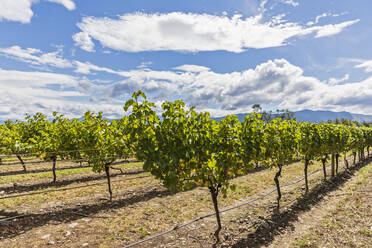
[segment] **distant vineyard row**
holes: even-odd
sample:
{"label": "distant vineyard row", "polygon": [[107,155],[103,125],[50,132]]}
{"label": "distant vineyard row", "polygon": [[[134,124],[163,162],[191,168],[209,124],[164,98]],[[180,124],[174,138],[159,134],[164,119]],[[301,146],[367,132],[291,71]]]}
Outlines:
{"label": "distant vineyard row", "polygon": [[227,189],[236,189],[229,181],[238,175],[245,174],[257,164],[278,169],[274,179],[277,187],[279,207],[281,196],[279,179],[283,166],[300,157],[304,163],[305,189],[308,193],[307,168],[312,161],[319,160],[323,163],[324,178],[327,177],[325,167],[327,159],[331,157],[331,178],[337,174],[340,157],[342,155],[347,166],[346,153],[352,152],[355,165],[357,156],[360,162],[372,144],[372,128],[331,124],[304,123],[291,120],[274,119],[266,123],[260,114],[253,113],[247,116],[243,122],[239,122],[236,116],[228,116],[220,121],[213,121],[207,112],[198,113],[192,108],[188,109],[182,101],[166,102],[162,104],[162,114],[160,118],[155,111],[155,105],[147,100],[143,92],[137,91],[125,105],[125,111],[131,110],[129,114],[118,120],[109,121],[104,119],[101,112],[97,115],[87,111],[82,120],[69,119],[54,112],[54,121],[48,121],[44,115],[39,113],[32,116],[27,116],[25,121],[8,121],[0,125],[0,154],[15,154],[27,170],[20,154],[31,153],[39,157],[53,162],[53,174],[56,181],[55,168],[58,159],[82,160],[88,161],[94,172],[105,171],[111,200],[112,196],[110,180],[110,168],[117,157],[124,158],[134,156],[139,160],[144,162],[143,168],[159,179],[169,190],[185,190],[196,185],[209,188],[216,214],[218,228],[215,234],[217,238],[221,227],[218,205],[218,194],[226,195]]}

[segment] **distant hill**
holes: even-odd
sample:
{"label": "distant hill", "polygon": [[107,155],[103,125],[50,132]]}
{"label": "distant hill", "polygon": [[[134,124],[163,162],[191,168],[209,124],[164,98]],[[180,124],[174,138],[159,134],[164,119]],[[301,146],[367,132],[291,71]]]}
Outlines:
{"label": "distant hill", "polygon": [[[337,117],[340,121],[342,118],[357,121],[361,123],[364,122],[372,122],[372,115],[355,114],[343,111],[343,112],[324,111],[302,110],[301,111],[297,111],[295,112],[295,116],[297,121],[306,122],[326,122],[330,119],[334,121]],[[250,113],[241,113],[237,114],[239,121],[243,121],[245,117],[245,116]],[[224,118],[225,117],[214,117],[213,120],[217,120],[218,121]],[[0,124],[5,122],[5,120],[0,120]],[[79,119],[81,121],[85,118],[81,117]],[[105,118],[111,121],[115,119],[113,119]],[[53,119],[49,119],[50,121]]]}
{"label": "distant hill", "polygon": [[356,121],[361,122],[365,121],[368,122],[372,122],[372,115],[352,114],[354,113],[344,112],[320,111],[304,110],[303,110],[295,112],[296,119],[299,121],[318,122],[325,122],[329,120],[329,119],[333,120],[338,119],[347,119]]}
{"label": "distant hill", "polygon": [[[344,112],[322,111],[304,110],[300,110],[302,111],[297,111],[295,112],[295,116],[297,121],[306,122],[325,122],[329,120],[329,119],[334,120],[338,118],[338,119],[342,119],[342,118],[356,121],[361,122],[372,122],[372,115],[352,114],[354,113]],[[240,121],[243,121],[247,113],[239,113],[237,115]],[[212,118],[215,120],[220,120],[224,117],[215,117],[217,118]]]}

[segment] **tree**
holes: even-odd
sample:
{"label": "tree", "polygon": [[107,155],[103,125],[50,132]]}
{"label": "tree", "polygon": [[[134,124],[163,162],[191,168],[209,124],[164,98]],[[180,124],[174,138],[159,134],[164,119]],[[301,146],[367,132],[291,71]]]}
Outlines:
{"label": "tree", "polygon": [[254,104],[252,107],[254,113],[259,113],[262,109],[263,108],[259,105],[261,104]]}
{"label": "tree", "polygon": [[274,119],[277,118],[279,118],[283,120],[296,120],[295,115],[295,113],[286,109],[277,109],[276,112],[271,111],[263,111],[262,114],[262,120],[263,120],[268,123]]}

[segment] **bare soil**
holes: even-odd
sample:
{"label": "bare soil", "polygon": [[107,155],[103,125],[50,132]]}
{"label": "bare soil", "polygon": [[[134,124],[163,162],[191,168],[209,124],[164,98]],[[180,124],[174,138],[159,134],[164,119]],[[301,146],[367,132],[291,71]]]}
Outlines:
{"label": "bare soil", "polygon": [[[50,177],[24,177],[15,185],[9,178],[17,180],[18,174],[11,174],[2,177],[6,182],[0,184],[0,197],[11,195],[74,187],[77,189],[0,200],[0,218],[7,218],[18,215],[26,215],[21,218],[0,222],[0,247],[121,247],[172,228],[177,225],[212,212],[213,207],[208,190],[204,188],[196,188],[183,192],[170,192],[161,185],[159,181],[141,170],[137,163],[132,169],[130,165],[122,166],[126,174],[122,175],[119,171],[114,173],[113,183],[114,197],[112,202],[108,201],[107,187],[104,176],[87,171],[78,171],[85,168],[65,169],[72,172],[58,176],[57,184],[50,184]],[[266,197],[252,203],[222,214],[223,228],[220,235],[222,241],[217,244],[213,235],[216,225],[214,216],[197,221],[192,224],[138,245],[137,247],[296,247],[303,245],[301,240],[306,239],[312,247],[322,246],[323,237],[319,238],[315,230],[323,228],[322,224],[328,213],[340,214],[337,205],[343,206],[342,199],[353,190],[357,191],[370,184],[372,177],[372,165],[361,164],[349,170],[342,168],[336,178],[323,183],[321,171],[310,176],[310,192],[304,196],[303,180],[283,188],[283,196],[280,208],[276,209],[276,192],[274,191]],[[234,179],[233,183],[237,185],[237,191],[228,191],[228,197],[219,199],[221,209],[237,205],[248,200],[256,198],[273,189],[275,170],[259,170]],[[284,167],[280,180],[282,185],[301,178],[303,174],[303,164],[299,162]],[[368,208],[371,194],[360,194],[358,198],[366,207],[358,210],[368,217]],[[368,241],[368,232],[361,227],[358,233]],[[316,171],[321,168],[318,162],[309,167],[309,172]],[[328,237],[339,235],[332,228]],[[343,222],[342,214],[337,218]],[[93,186],[77,188],[86,185]],[[366,223],[372,223],[368,218]],[[308,239],[309,235],[315,239]]]}

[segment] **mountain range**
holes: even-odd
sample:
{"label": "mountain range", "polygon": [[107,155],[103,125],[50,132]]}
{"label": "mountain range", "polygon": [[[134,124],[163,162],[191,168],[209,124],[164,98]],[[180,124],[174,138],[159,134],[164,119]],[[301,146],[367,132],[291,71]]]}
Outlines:
{"label": "mountain range", "polygon": [[[372,115],[370,115],[356,114],[343,111],[343,112],[324,111],[303,110],[294,112],[295,114],[296,120],[302,122],[326,122],[330,119],[331,120],[339,119],[340,121],[342,118],[356,121],[361,122],[372,122]],[[237,115],[240,121],[243,121],[245,117],[248,113],[239,113]],[[224,117],[217,117],[212,119],[219,120],[220,120]]]}

